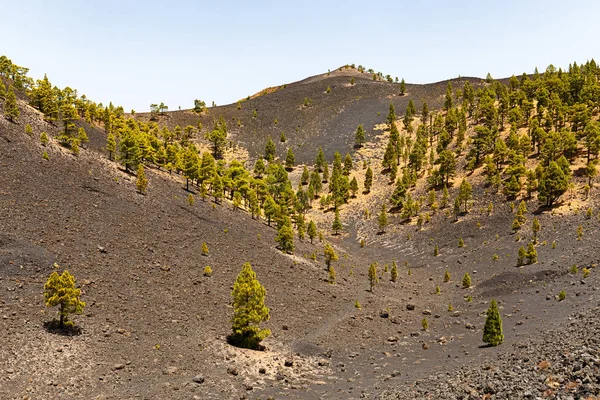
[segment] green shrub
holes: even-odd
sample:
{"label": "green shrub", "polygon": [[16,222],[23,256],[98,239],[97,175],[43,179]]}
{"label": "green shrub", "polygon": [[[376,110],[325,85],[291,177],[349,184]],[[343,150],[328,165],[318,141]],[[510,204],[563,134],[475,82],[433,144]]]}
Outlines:
{"label": "green shrub", "polygon": [[205,266],[204,269],[204,276],[211,277],[213,272],[211,267],[209,266]]}

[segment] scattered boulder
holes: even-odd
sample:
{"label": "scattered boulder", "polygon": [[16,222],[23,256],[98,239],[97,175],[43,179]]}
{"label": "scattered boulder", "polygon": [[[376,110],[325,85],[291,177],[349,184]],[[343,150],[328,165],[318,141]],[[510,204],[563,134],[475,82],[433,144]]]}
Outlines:
{"label": "scattered boulder", "polygon": [[408,303],[406,307],[407,309],[407,310],[411,311],[415,310],[416,306],[414,304],[410,303],[409,304]]}
{"label": "scattered boulder", "polygon": [[203,375],[199,374],[198,374],[191,380],[195,383],[199,384],[203,384],[205,381],[205,377]]}

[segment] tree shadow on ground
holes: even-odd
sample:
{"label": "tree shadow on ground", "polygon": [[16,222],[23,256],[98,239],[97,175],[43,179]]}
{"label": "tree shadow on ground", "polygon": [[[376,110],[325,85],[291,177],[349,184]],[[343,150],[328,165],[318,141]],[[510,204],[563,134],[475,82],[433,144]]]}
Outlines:
{"label": "tree shadow on ground", "polygon": [[55,319],[51,321],[46,321],[43,325],[47,332],[58,335],[65,336],[77,336],[82,334],[82,330],[79,326],[75,325],[63,325],[61,328],[59,321]]}

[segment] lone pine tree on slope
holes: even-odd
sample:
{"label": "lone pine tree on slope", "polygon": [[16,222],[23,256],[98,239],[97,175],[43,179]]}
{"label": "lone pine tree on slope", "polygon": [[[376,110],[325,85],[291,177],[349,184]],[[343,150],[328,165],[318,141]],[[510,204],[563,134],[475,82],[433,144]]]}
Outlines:
{"label": "lone pine tree on slope", "polygon": [[260,342],[271,334],[270,329],[260,329],[259,324],[270,319],[269,308],[265,306],[264,302],[266,295],[266,290],[256,278],[256,274],[249,263],[246,261],[234,284],[232,293],[234,313],[232,320],[232,333],[229,337],[229,342],[237,346],[254,349],[260,349]]}

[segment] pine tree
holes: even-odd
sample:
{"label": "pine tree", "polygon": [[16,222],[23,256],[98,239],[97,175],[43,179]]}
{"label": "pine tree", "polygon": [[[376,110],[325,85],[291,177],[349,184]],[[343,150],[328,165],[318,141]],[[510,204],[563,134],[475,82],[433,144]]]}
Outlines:
{"label": "pine tree", "polygon": [[265,155],[264,157],[267,161],[271,162],[275,159],[276,155],[276,149],[275,144],[271,138],[272,137],[269,137],[265,146]]}
{"label": "pine tree", "polygon": [[372,293],[375,286],[379,281],[377,273],[377,263],[375,262],[370,265],[368,273],[368,277],[370,286],[370,290]]}
{"label": "pine tree", "polygon": [[534,243],[538,242],[537,241],[537,237],[541,227],[540,223],[537,217],[534,217],[533,221],[532,222],[532,230],[534,237]]}
{"label": "pine tree", "polygon": [[[68,318],[70,314],[81,314],[86,304],[80,300],[81,289],[75,287],[75,278],[66,269],[60,276],[55,270],[50,276],[44,287],[44,299],[47,307],[59,306],[59,327],[62,328],[66,325],[71,327],[73,324]],[[56,264],[54,264],[55,269],[60,267]]]}
{"label": "pine tree", "polygon": [[12,85],[8,87],[8,89],[4,106],[4,115],[9,121],[14,122],[19,118],[20,114],[19,107],[18,109],[17,101]]}
{"label": "pine tree", "polygon": [[338,260],[338,256],[335,252],[332,246],[328,243],[327,242],[324,246],[324,257],[327,269],[331,267],[332,262],[334,262]]}
{"label": "pine tree", "polygon": [[460,186],[459,191],[458,198],[460,202],[460,203],[464,205],[464,213],[468,212],[468,203],[472,198],[472,194],[473,190],[472,187],[469,182],[465,179],[463,179]]}
{"label": "pine tree", "polygon": [[275,240],[278,244],[279,248],[282,252],[289,253],[293,253],[295,248],[294,243],[294,235],[291,223],[288,217],[283,215],[278,223],[278,231]]}
{"label": "pine tree", "polygon": [[301,177],[301,185],[307,185],[309,181],[310,176],[309,173],[307,166],[305,164]]}
{"label": "pine tree", "polygon": [[2,79],[0,79],[0,99],[5,99],[6,97],[6,86],[4,84]]}
{"label": "pine tree", "polygon": [[365,178],[364,184],[366,194],[367,193],[369,193],[373,182],[373,173],[370,166],[366,169]]}
{"label": "pine tree", "polygon": [[290,171],[294,168],[295,158],[294,154],[291,148],[289,148],[287,152],[286,160],[285,162],[286,168],[289,172]]}
{"label": "pine tree", "polygon": [[220,204],[221,199],[223,198],[223,193],[224,187],[223,180],[215,170],[211,182],[211,187],[212,193],[215,203]]}
{"label": "pine tree", "polygon": [[396,282],[398,277],[398,269],[397,265],[395,261],[392,262],[391,275],[391,280],[392,282]]}
{"label": "pine tree", "polygon": [[145,173],[143,164],[139,163],[137,171],[136,183],[136,187],[139,193],[141,194],[145,194],[146,192],[147,187],[148,183],[148,179],[145,177]]}
{"label": "pine tree", "polygon": [[319,147],[317,156],[315,160],[314,166],[319,173],[323,173],[323,168],[325,164],[325,157],[323,151],[321,147]]}
{"label": "pine tree", "polygon": [[389,110],[387,118],[386,119],[386,123],[387,121],[388,125],[391,125],[396,121],[397,117],[395,113],[395,111],[394,106],[392,102],[390,102]]}
{"label": "pine tree", "polygon": [[358,191],[358,183],[356,177],[353,177],[349,184],[349,189],[352,195],[352,197],[356,197],[356,195]]}
{"label": "pine tree", "polygon": [[544,171],[538,187],[538,197],[539,201],[545,203],[546,206],[552,206],[557,199],[568,190],[569,184],[569,178],[560,166],[555,161],[551,161],[548,167]]}
{"label": "pine tree", "polygon": [[463,288],[470,288],[472,284],[472,282],[469,274],[467,273],[469,272],[465,272],[465,273],[462,280],[462,284]]}
{"label": "pine tree", "polygon": [[271,334],[270,330],[266,329],[260,329],[259,324],[270,319],[269,310],[264,303],[266,295],[266,290],[257,279],[255,273],[250,264],[246,262],[243,267],[234,284],[232,294],[234,314],[232,320],[232,333],[228,338],[230,343],[240,347],[255,349],[259,349],[261,341]]}
{"label": "pine tree", "polygon": [[483,341],[491,346],[496,346],[502,343],[504,338],[502,326],[502,321],[496,301],[493,298],[490,303],[490,307],[487,311],[487,316],[483,332]]}
{"label": "pine tree", "polygon": [[518,266],[522,266],[524,264],[524,260],[527,255],[527,252],[523,246],[521,246],[518,251],[518,257],[517,264]]}
{"label": "pine tree", "polygon": [[386,207],[385,202],[383,205],[382,203],[381,211],[378,218],[378,224],[380,232],[385,233],[385,230],[388,224],[388,221]]}
{"label": "pine tree", "polygon": [[265,164],[263,158],[258,158],[254,166],[253,172],[255,176],[255,177],[260,178],[265,174],[266,170]]}
{"label": "pine tree", "polygon": [[459,197],[456,197],[454,203],[454,207],[453,211],[454,211],[455,220],[458,221],[458,218],[460,214],[460,201]]}
{"label": "pine tree", "polygon": [[123,133],[119,144],[120,148],[120,159],[121,163],[125,166],[127,172],[131,166],[136,167],[139,161],[139,145],[136,137],[132,131],[127,128]]}
{"label": "pine tree", "polygon": [[451,82],[448,82],[445,98],[444,105],[444,110],[449,111],[453,106],[452,86]]}
{"label": "pine tree", "polygon": [[447,185],[444,185],[442,194],[441,205],[440,203],[441,208],[443,208],[447,207],[450,199],[448,190],[446,186]]}
{"label": "pine tree", "polygon": [[201,254],[204,256],[208,256],[209,252],[209,250],[208,246],[206,242],[203,242],[201,248]]}
{"label": "pine tree", "polygon": [[317,230],[316,225],[313,220],[311,220],[308,225],[307,232],[307,234],[309,237],[312,245],[314,239],[317,235]]}
{"label": "pine tree", "polygon": [[405,95],[406,91],[406,84],[404,79],[403,77],[400,83],[400,95]]}
{"label": "pine tree", "polygon": [[80,127],[78,130],[78,139],[80,142],[82,146],[86,143],[90,142],[89,141],[88,135],[83,127]]}
{"label": "pine tree", "polygon": [[46,146],[48,144],[49,140],[48,136],[46,132],[42,132],[40,136],[40,141],[42,145],[42,146]]}
{"label": "pine tree", "polygon": [[348,175],[349,175],[352,169],[353,165],[352,158],[350,155],[351,154],[346,154],[344,161],[343,174],[347,176]]}
{"label": "pine tree", "polygon": [[336,274],[333,266],[329,266],[328,271],[329,282],[330,284],[334,284],[336,279]]}
{"label": "pine tree", "polygon": [[265,217],[267,218],[268,226],[272,225],[271,224],[271,220],[275,218],[279,212],[279,208],[271,196],[267,196],[267,197],[264,202],[263,206]]}
{"label": "pine tree", "polygon": [[355,134],[355,147],[358,148],[362,147],[365,141],[365,134],[364,129],[362,124],[359,124]]}
{"label": "pine tree", "polygon": [[527,264],[532,264],[537,263],[537,252],[533,242],[529,242],[527,250]]}
{"label": "pine tree", "polygon": [[461,238],[459,238],[458,247],[460,248],[464,247],[465,243],[464,245],[464,240]]}
{"label": "pine tree", "polygon": [[446,269],[444,276],[444,282],[449,282],[451,279],[449,271]]}
{"label": "pine tree", "polygon": [[340,219],[339,211],[336,207],[334,219],[332,225],[332,231],[333,229],[335,235],[338,235],[339,231],[339,230],[343,229],[343,226]]}

